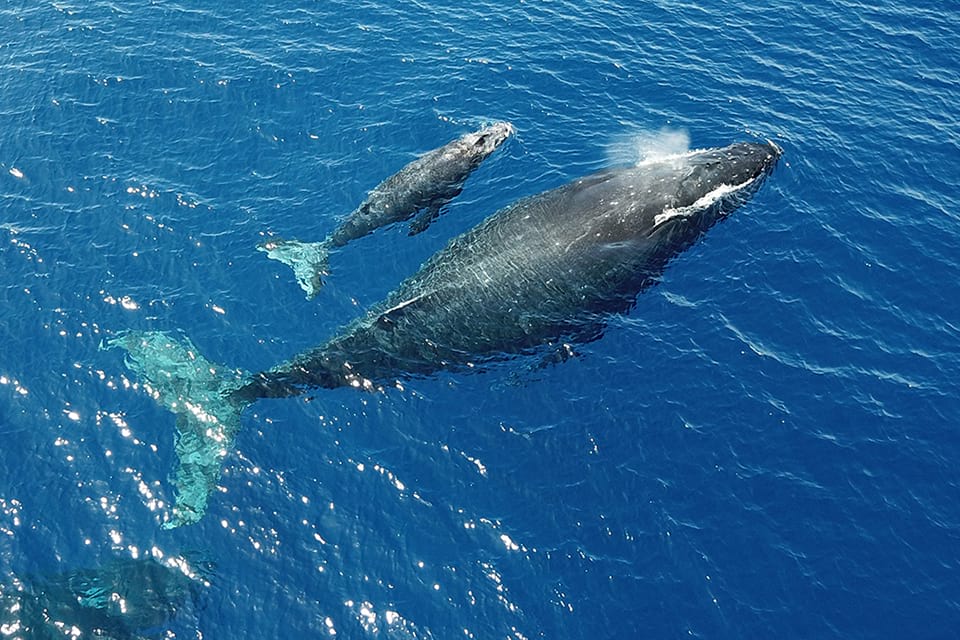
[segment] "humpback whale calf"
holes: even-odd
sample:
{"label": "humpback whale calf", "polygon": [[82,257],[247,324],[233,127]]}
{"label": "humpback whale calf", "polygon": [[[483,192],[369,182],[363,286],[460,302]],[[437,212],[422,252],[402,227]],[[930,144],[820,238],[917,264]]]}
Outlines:
{"label": "humpback whale calf", "polygon": [[127,364],[146,380],[153,396],[178,415],[180,467],[174,478],[179,493],[169,527],[195,521],[205,512],[207,497],[218,481],[221,461],[238,427],[241,409],[260,398],[293,396],[315,388],[355,387],[374,390],[403,380],[448,371],[482,368],[484,364],[543,351],[564,342],[587,341],[599,337],[608,314],[628,311],[639,292],[656,282],[671,259],[695,242],[709,228],[747,200],[776,165],[782,151],[774,143],[745,142],[644,162],[636,166],[603,170],[506,207],[461,236],[454,238],[382,302],[324,343],[266,371],[254,374],[227,371],[201,357],[191,343],[156,332],[126,333],[112,341],[128,350]]}
{"label": "humpback whale calf", "polygon": [[408,220],[420,213],[410,224],[410,236],[425,230],[440,214],[443,207],[461,192],[465,181],[474,170],[514,132],[513,126],[506,122],[499,122],[463,136],[414,160],[375,187],[361,205],[344,219],[325,240],[318,242],[302,242],[295,240],[270,239],[257,247],[271,258],[283,262],[293,268],[299,284],[309,298],[314,297],[322,285],[322,277],[328,274],[328,255],[331,250],[345,246],[349,242],[367,235],[381,227]]}

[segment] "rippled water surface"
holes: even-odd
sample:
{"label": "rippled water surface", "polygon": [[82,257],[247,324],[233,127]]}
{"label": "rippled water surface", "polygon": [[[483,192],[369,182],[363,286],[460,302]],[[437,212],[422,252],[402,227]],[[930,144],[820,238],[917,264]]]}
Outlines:
{"label": "rippled water surface", "polygon": [[[960,173],[960,12],[953,3],[587,1],[151,3],[11,1],[0,12],[0,636],[23,635],[25,613],[11,611],[15,591],[56,618],[60,601],[83,638],[105,624],[117,637],[236,638],[344,637],[348,638],[951,637],[960,626],[960,443],[954,419],[960,408]],[[160,526],[171,501],[175,417],[154,402],[108,340],[124,330],[156,330],[189,337],[207,359],[247,370],[261,370],[320,342],[392,289],[449,239],[519,198],[657,151],[772,138],[785,150],[780,166],[754,198],[671,264],[661,282],[569,361],[537,371],[518,362],[486,372],[415,380],[385,394],[322,390],[308,398],[261,401],[246,412],[206,518],[169,532]],[[476,171],[440,220],[412,239],[400,228],[379,231],[337,253],[335,271],[318,299],[306,301],[287,268],[255,250],[271,234],[319,240],[379,182],[425,151],[494,120],[510,120],[518,133]],[[177,557],[207,567],[187,581],[144,560]],[[132,608],[86,623],[115,594]]]}

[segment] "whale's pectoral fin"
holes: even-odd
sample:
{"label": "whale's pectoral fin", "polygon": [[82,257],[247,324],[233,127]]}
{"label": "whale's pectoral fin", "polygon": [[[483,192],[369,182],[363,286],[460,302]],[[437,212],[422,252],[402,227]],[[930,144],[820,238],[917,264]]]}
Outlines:
{"label": "whale's pectoral fin", "polygon": [[542,357],[536,364],[531,367],[534,370],[541,370],[548,367],[564,363],[573,358],[579,357],[580,354],[576,351],[572,345],[568,343],[564,343],[557,346]]}
{"label": "whale's pectoral fin", "polygon": [[316,296],[323,284],[323,277],[329,274],[328,265],[329,251],[327,242],[302,242],[295,240],[272,239],[257,245],[259,250],[267,253],[268,258],[279,261],[290,266],[293,270],[299,286],[306,292],[307,298],[311,299]]}
{"label": "whale's pectoral fin", "polygon": [[245,374],[227,369],[204,359],[188,339],[177,339],[160,332],[128,332],[109,341],[107,347],[118,346],[126,350],[126,365],[141,378],[143,387],[152,398],[177,415],[175,446],[178,464],[173,476],[173,483],[176,489],[176,500],[171,513],[165,519],[164,528],[173,528],[198,521],[205,513],[209,496],[215,489],[219,480],[222,464],[240,427],[240,412],[246,404],[234,399],[231,393],[244,383]]}
{"label": "whale's pectoral fin", "polygon": [[409,226],[409,236],[414,236],[426,230],[430,225],[435,220],[441,215],[443,206],[442,204],[435,204],[426,208],[417,216],[412,220]]}
{"label": "whale's pectoral fin", "polygon": [[525,386],[540,379],[540,374],[552,366],[564,363],[572,359],[581,357],[580,353],[569,343],[563,343],[552,348],[538,359],[535,358],[519,368],[512,370],[503,378],[492,383],[492,387],[498,389],[505,389]]}

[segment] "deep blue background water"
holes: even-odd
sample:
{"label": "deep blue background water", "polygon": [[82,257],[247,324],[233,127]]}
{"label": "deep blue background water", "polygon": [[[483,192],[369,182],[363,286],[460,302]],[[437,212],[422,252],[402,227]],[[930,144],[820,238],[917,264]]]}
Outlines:
{"label": "deep blue background water", "polygon": [[[838,0],[818,3],[660,2],[393,2],[133,3],[97,1],[5,2],[0,17],[0,582],[91,567],[131,554],[200,552],[217,562],[216,575],[197,605],[170,621],[168,638],[372,637],[405,638],[845,637],[955,637],[960,631],[960,446],[955,417],[960,409],[960,173],[960,10],[955,3]],[[673,263],[660,283],[573,361],[531,375],[523,367],[420,381],[384,395],[324,391],[307,400],[262,401],[248,411],[209,514],[199,525],[166,532],[158,528],[171,490],[173,416],[151,402],[104,340],[126,328],[182,332],[212,360],[256,371],[316,344],[381,297],[449,239],[512,201],[614,163],[631,162],[664,131],[700,147],[771,137],[786,150],[780,167],[754,199]],[[475,173],[446,216],[415,239],[394,228],[357,242],[337,255],[335,275],[316,301],[305,301],[287,269],[254,250],[266,233],[319,240],[381,180],[421,153],[489,121],[511,120],[519,134]]]}

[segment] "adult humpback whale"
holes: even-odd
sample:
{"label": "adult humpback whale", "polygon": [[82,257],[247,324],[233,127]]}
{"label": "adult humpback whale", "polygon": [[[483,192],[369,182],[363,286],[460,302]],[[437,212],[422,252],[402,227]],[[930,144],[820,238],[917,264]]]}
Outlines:
{"label": "adult humpback whale", "polygon": [[695,242],[712,225],[746,201],[777,162],[782,152],[774,143],[738,143],[722,148],[700,150],[631,167],[604,170],[509,206],[451,242],[382,302],[323,344],[262,373],[226,376],[224,369],[202,358],[190,343],[158,333],[127,333],[113,341],[128,350],[128,364],[144,378],[154,397],[178,415],[180,467],[174,479],[179,493],[170,527],[199,520],[218,479],[221,461],[239,425],[239,411],[258,398],[296,395],[308,389],[347,386],[374,389],[404,378],[427,376],[441,370],[456,370],[536,351],[561,341],[585,341],[599,337],[607,314],[627,311],[638,293],[656,281],[671,258]]}
{"label": "adult humpback whale", "polygon": [[324,240],[319,242],[302,242],[295,240],[270,239],[257,247],[271,258],[285,263],[293,268],[299,284],[309,298],[314,297],[322,285],[322,277],[328,274],[328,255],[331,250],[345,246],[349,242],[369,234],[381,227],[408,220],[420,213],[410,224],[410,235],[414,235],[426,229],[449,201],[460,193],[466,180],[473,171],[515,131],[509,122],[498,122],[461,137],[421,156],[376,186],[361,205],[344,219],[336,229]]}

